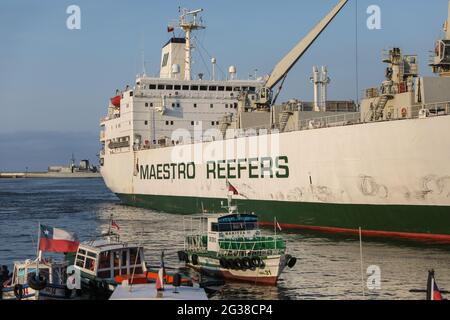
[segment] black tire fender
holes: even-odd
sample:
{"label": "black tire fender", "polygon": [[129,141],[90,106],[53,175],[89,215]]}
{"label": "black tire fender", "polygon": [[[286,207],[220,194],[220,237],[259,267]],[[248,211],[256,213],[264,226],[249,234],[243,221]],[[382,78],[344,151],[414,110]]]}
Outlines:
{"label": "black tire fender", "polygon": [[191,257],[192,261],[192,263],[194,266],[198,265],[199,261],[198,263],[198,256],[195,254],[194,253]]}
{"label": "black tire fender", "polygon": [[37,276],[36,273],[32,273],[28,276],[28,280],[27,282],[30,287],[31,288],[37,291],[38,291],[42,290],[46,288],[48,283],[46,277],[45,277],[41,275]]}

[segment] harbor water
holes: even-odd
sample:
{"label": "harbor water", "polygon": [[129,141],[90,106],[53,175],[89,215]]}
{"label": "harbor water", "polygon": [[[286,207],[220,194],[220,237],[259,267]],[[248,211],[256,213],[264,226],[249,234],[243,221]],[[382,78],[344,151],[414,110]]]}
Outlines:
{"label": "harbor water", "polygon": [[[102,179],[0,179],[0,264],[8,265],[11,271],[14,261],[34,258],[36,254],[37,228],[39,223],[74,231],[82,242],[108,229],[111,214],[119,225],[122,240],[140,242],[146,249],[146,260],[153,265],[159,264],[160,251],[165,250],[166,264],[172,266],[182,266],[178,261],[176,252],[183,248],[183,216],[124,206],[105,186]],[[363,290],[359,241],[357,237],[338,235],[326,235],[312,232],[282,230],[282,235],[286,239],[290,254],[298,258],[297,266],[284,272],[277,287],[260,287],[249,284],[229,284],[213,299],[292,299],[296,300],[311,299],[363,299]],[[442,289],[450,290],[450,245],[425,244],[407,241],[377,240],[363,239],[363,258],[364,282],[368,281],[367,268],[374,265],[380,269],[380,288],[371,290],[364,284],[365,299],[425,299],[425,293],[411,293],[410,289],[425,289],[428,269],[435,269],[437,282]],[[269,228],[262,230],[268,235],[275,231]]]}

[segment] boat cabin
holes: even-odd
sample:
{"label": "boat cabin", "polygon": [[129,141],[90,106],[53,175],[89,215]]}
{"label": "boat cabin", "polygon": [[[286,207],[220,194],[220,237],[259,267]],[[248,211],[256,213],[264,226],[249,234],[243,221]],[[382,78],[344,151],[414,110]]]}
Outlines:
{"label": "boat cabin", "polygon": [[[59,285],[65,285],[67,278],[67,270],[68,262],[57,262],[50,260],[41,260],[38,265],[39,269],[39,274],[47,279],[48,283]],[[36,269],[37,265],[36,261],[27,260],[24,262],[15,262],[14,267],[12,281],[12,285],[20,284],[21,285],[26,285],[28,281],[28,277],[32,274],[36,273]]]}
{"label": "boat cabin", "polygon": [[110,240],[103,239],[85,243],[80,245],[75,258],[75,267],[81,271],[83,275],[94,278],[94,277],[109,280],[113,280],[116,276],[133,274],[140,274],[144,273],[146,269],[144,255],[143,247],[136,245],[131,245],[119,242],[111,242]]}

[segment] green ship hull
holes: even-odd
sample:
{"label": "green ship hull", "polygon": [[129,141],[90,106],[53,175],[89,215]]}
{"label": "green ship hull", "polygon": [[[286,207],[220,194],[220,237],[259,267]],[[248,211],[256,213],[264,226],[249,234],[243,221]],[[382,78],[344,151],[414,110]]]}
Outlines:
{"label": "green ship hull", "polygon": [[[239,207],[243,213],[253,213],[257,214],[262,225],[273,226],[275,217],[281,226],[287,229],[294,229],[311,230],[334,233],[353,234],[358,234],[361,227],[363,236],[375,237],[400,238],[442,242],[450,243],[450,207],[441,206],[378,205],[338,204],[271,201],[237,200]],[[124,204],[133,206],[184,215],[205,212],[222,212],[221,203],[227,201],[223,199],[166,196],[117,194]]]}

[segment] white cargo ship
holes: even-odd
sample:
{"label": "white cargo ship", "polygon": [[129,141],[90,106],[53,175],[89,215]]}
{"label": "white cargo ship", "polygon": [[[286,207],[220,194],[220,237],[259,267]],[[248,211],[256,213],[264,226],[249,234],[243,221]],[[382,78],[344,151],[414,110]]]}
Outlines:
{"label": "white cargo ship", "polygon": [[276,105],[276,99],[289,71],[344,7],[348,1],[341,0],[324,19],[277,64],[269,76],[247,80],[237,80],[236,67],[230,67],[227,79],[218,81],[215,75],[216,59],[212,59],[212,76],[206,80],[204,75],[192,76],[191,66],[194,31],[205,28],[200,17],[201,10],[183,10],[177,27],[183,31],[183,37],[172,37],[162,49],[160,77],[138,76],[134,87],[129,87],[110,100],[107,118],[101,120],[101,172],[108,187],[126,204],[179,214],[192,214],[202,212],[219,212],[228,180],[239,190],[238,202],[242,212],[257,213],[262,224],[272,225],[275,216],[282,227],[355,234],[360,226],[364,235],[450,241],[450,25],[445,31],[445,37],[437,42],[432,67],[437,77],[421,77],[418,73],[418,57],[402,55],[400,48],[393,48],[383,61],[388,64],[386,79],[379,88],[368,89],[358,108],[353,112],[330,108],[330,104],[316,104],[310,110],[300,100]]}

